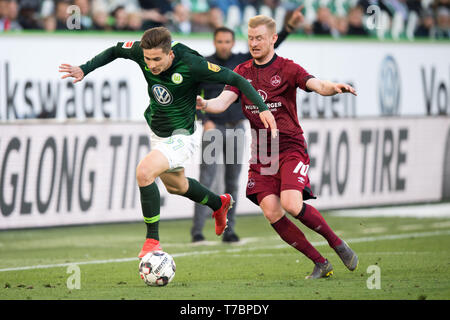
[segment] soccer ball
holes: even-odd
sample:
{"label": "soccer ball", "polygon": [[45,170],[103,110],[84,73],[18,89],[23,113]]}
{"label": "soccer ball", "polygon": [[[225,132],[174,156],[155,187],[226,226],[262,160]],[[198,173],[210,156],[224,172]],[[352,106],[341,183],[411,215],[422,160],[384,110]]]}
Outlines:
{"label": "soccer ball", "polygon": [[140,276],[148,286],[164,286],[171,282],[175,276],[176,266],[172,256],[165,252],[161,251],[154,251],[146,254],[141,260],[139,264],[139,270]]}

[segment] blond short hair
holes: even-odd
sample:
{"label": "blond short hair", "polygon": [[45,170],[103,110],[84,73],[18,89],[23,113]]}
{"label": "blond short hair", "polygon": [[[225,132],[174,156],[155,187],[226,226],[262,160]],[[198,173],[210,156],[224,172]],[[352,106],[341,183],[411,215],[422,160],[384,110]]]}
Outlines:
{"label": "blond short hair", "polygon": [[271,33],[276,33],[276,24],[275,20],[267,16],[262,15],[258,15],[249,19],[248,26],[250,28],[255,28],[261,25],[265,25],[269,31],[273,32]]}

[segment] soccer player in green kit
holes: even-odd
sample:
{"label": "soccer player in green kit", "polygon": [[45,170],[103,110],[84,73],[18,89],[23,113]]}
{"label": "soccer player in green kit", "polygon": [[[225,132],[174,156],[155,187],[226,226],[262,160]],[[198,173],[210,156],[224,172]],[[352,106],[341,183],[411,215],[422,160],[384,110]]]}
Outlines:
{"label": "soccer player in green kit", "polygon": [[148,84],[148,92],[151,102],[144,114],[150,129],[151,150],[139,163],[136,170],[136,176],[140,192],[141,206],[147,229],[146,240],[138,257],[142,258],[148,252],[162,250],[159,241],[160,195],[155,179],[159,177],[169,193],[181,195],[199,203],[209,206],[214,212],[216,235],[222,235],[227,223],[226,215],[233,202],[231,195],[227,194],[219,196],[207,189],[196,180],[185,176],[184,165],[192,156],[195,150],[199,147],[201,138],[196,133],[195,122],[197,86],[202,82],[210,82],[228,84],[239,88],[260,110],[260,117],[266,128],[271,130],[273,137],[277,134],[276,124],[273,116],[259,95],[247,80],[229,69],[210,63],[195,51],[180,43],[172,41],[170,32],[164,26],[146,30],[140,41],[120,42],[115,46],[109,48],[81,66],[72,66],[68,64],[61,64],[58,71],[66,73],[62,78],[72,77],[75,83],[80,81],[90,72],[118,58],[131,59],[139,65]]}

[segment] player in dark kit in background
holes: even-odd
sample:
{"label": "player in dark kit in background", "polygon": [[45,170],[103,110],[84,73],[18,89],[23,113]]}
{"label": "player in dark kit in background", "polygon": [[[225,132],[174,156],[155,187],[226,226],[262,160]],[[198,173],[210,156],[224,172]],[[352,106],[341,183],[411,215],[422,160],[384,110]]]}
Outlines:
{"label": "player in dark kit in background", "polygon": [[[203,161],[200,166],[200,171],[199,182],[208,188],[212,187],[214,180],[217,176],[218,169],[222,166],[224,175],[225,193],[229,193],[237,202],[238,188],[238,182],[242,166],[242,158],[244,143],[239,143],[235,134],[239,129],[242,134],[245,127],[243,121],[245,118],[241,110],[240,102],[236,101],[224,112],[220,114],[210,114],[202,112],[198,112],[198,118],[202,120],[204,132],[202,142],[202,154],[209,145],[206,141],[211,129],[218,130],[223,138],[222,156],[224,165],[215,162],[208,164]],[[233,31],[225,27],[221,27],[214,30],[214,40],[215,52],[213,55],[205,57],[208,61],[218,65],[233,69],[239,64],[252,58],[250,52],[244,53],[232,53],[232,49],[235,43],[235,35]],[[207,215],[208,208],[200,204],[195,204],[193,223],[191,230],[192,242],[199,242],[205,240],[202,232]],[[287,36],[297,28],[302,23],[304,19],[301,11],[304,6],[300,6],[293,11],[279,35],[274,47],[276,48],[285,40]],[[235,231],[235,216],[236,204],[227,213],[228,223],[222,238],[223,242],[238,242],[239,238]],[[200,88],[203,98],[208,99],[216,97],[222,92],[224,85],[213,83],[202,83]],[[232,156],[233,154],[232,164],[225,161]]]}
{"label": "player in dark kit in background", "polygon": [[140,191],[142,210],[147,229],[146,240],[138,257],[142,258],[146,253],[161,249],[159,240],[160,196],[155,179],[159,176],[169,193],[181,195],[211,208],[214,212],[216,234],[221,235],[226,227],[226,215],[233,202],[230,194],[219,196],[203,186],[196,180],[185,176],[183,167],[192,157],[199,143],[199,138],[195,133],[196,93],[199,82],[215,82],[238,86],[257,105],[261,112],[261,119],[276,135],[276,122],[261,98],[247,80],[226,68],[220,67],[207,61],[195,51],[180,43],[172,41],[170,32],[164,26],[147,30],[140,41],[119,42],[116,46],[110,47],[86,63],[78,67],[63,63],[58,71],[68,73],[61,78],[74,77],[74,83],[82,80],[88,73],[118,58],[130,59],[138,64],[148,84],[148,93],[151,99],[149,107],[145,111],[144,115],[150,128],[151,151],[140,162],[136,170],[136,176]]}
{"label": "player in dark kit in background", "polygon": [[[251,128],[258,132],[252,139],[252,157],[250,165],[246,195],[249,199],[261,207],[266,218],[283,240],[308,257],[315,265],[313,271],[307,278],[319,278],[331,276],[333,272],[332,264],[320,254],[306,238],[302,231],[284,214],[284,210],[310,228],[324,237],[350,271],[356,270],[358,257],[347,244],[336,235],[326,222],[318,210],[302,201],[315,198],[311,189],[308,175],[309,161],[306,142],[303,136],[303,131],[298,121],[296,103],[296,92],[297,88],[307,91],[313,91],[321,95],[328,96],[348,92],[356,95],[355,90],[350,85],[316,79],[300,66],[292,61],[278,56],[274,53],[274,44],[277,38],[274,19],[263,16],[257,16],[249,19],[248,42],[253,59],[237,66],[235,71],[247,79],[262,96],[276,120],[279,131],[279,140],[272,140],[265,135],[257,134],[266,130],[258,118],[258,109],[239,89],[232,86],[226,86],[225,90],[215,99],[207,100],[197,97],[197,107],[213,113],[221,112],[239,97],[241,98],[243,112],[250,122]],[[266,159],[260,159],[260,154],[267,155],[267,150],[278,151],[270,155],[271,161],[267,164]],[[266,152],[259,153],[264,146],[268,146]]]}

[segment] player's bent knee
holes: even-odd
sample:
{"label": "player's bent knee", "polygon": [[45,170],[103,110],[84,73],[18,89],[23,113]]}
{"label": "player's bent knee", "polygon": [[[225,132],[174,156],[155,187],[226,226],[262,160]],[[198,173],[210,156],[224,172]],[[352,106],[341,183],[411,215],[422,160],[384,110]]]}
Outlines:
{"label": "player's bent knee", "polygon": [[293,216],[297,216],[301,210],[303,205],[303,201],[299,199],[291,199],[287,201],[282,201],[281,204],[284,210]]}
{"label": "player's bent knee", "polygon": [[141,163],[137,166],[136,171],[136,178],[139,186],[141,187],[149,185],[155,181],[155,178],[151,170],[146,166]]}
{"label": "player's bent knee", "polygon": [[265,211],[264,214],[265,218],[272,224],[279,220],[283,215],[283,212],[281,211]]}

